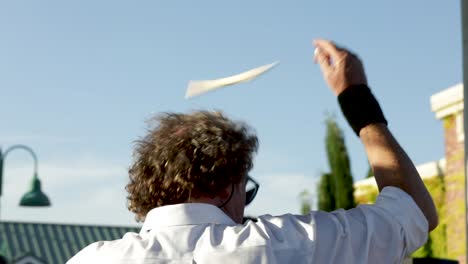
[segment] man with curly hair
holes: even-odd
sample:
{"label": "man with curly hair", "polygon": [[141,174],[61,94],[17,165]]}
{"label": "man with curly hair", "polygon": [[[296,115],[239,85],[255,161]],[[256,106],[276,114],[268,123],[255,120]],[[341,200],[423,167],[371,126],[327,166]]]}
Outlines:
{"label": "man with curly hair", "polygon": [[252,167],[252,158],[258,147],[257,137],[246,124],[232,121],[219,112],[200,111],[187,114],[167,113],[158,116],[145,137],[138,141],[135,150],[135,160],[129,171],[130,182],[127,186],[129,209],[136,214],[136,219],[145,222],[140,233],[128,233],[120,240],[94,243],[83,250],[67,263],[198,263],[203,264],[226,263],[399,263],[426,241],[428,232],[437,226],[438,219],[433,202],[412,162],[387,128],[387,122],[377,101],[370,91],[362,64],[356,55],[325,40],[316,40],[315,60],[321,67],[324,77],[331,89],[337,97],[343,113],[351,126],[364,145],[378,185],[380,193],[374,205],[361,205],[353,209],[330,212],[313,211],[306,215],[260,216],[257,222],[249,221],[243,224],[244,208],[254,197],[259,187],[246,191],[247,181],[253,181],[248,174]]}
{"label": "man with curly hair", "polygon": [[156,117],[155,126],[150,128],[148,134],[142,139],[138,141],[134,152],[135,161],[129,171],[130,182],[127,186],[129,206],[129,210],[135,213],[138,221],[144,220],[147,215],[153,208],[162,206],[189,203],[213,204],[220,208],[237,223],[242,223],[246,196],[241,190],[245,190],[246,182],[250,179],[247,175],[253,166],[253,156],[258,147],[258,139],[251,129],[247,125],[240,122],[231,121],[220,112],[199,111],[190,114],[168,113],[162,114]]}

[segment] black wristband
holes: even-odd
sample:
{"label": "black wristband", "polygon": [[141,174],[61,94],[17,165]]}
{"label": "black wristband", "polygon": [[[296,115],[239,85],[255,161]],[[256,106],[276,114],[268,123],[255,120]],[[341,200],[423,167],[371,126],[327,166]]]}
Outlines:
{"label": "black wristband", "polygon": [[367,85],[352,85],[339,94],[338,99],[341,109],[349,124],[357,135],[359,137],[360,130],[366,126],[373,123],[381,123],[388,124],[378,102]]}

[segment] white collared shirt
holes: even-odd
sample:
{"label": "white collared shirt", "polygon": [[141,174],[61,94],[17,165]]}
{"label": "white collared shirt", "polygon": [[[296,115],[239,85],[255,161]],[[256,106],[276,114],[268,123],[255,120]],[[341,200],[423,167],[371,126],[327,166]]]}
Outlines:
{"label": "white collared shirt", "polygon": [[67,264],[111,263],[115,264],[130,263],[146,264],[155,263],[196,263],[200,264],[259,263],[383,263],[401,263],[404,258],[426,242],[428,231],[428,222],[411,197],[400,189],[393,187],[386,187],[381,192],[374,205],[362,205],[350,210],[338,210],[330,213],[319,211],[314,211],[307,215],[290,215],[275,216],[266,215],[259,217],[257,222],[250,221],[244,225],[237,224],[217,207],[207,204],[181,204],[158,207],[149,212],[140,233],[128,233],[120,240],[93,243],[77,254]]}

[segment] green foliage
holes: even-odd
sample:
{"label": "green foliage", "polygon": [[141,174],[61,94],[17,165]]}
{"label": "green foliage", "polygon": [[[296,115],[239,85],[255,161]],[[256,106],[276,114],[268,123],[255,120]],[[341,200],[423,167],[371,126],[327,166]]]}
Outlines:
{"label": "green foliage", "polygon": [[424,182],[432,197],[436,206],[439,216],[439,223],[438,227],[431,232],[425,245],[424,245],[415,252],[413,254],[414,257],[423,257],[444,258],[448,258],[447,249],[447,235],[445,207],[445,186],[443,177],[435,176],[436,177],[424,179]]}
{"label": "green foliage", "polygon": [[299,196],[301,203],[301,214],[309,214],[312,209],[312,205],[311,197],[310,193],[306,190],[303,190],[299,195]]}
{"label": "green foliage", "polygon": [[311,205],[307,203],[303,203],[301,206],[301,214],[305,215],[306,214],[310,213],[311,209],[312,211]]}
{"label": "green foliage", "polygon": [[[459,199],[452,199],[444,202],[443,214],[439,214],[439,222],[445,224],[446,228],[447,245],[446,246],[447,257],[451,259],[456,259],[466,254],[466,245],[464,229],[465,223],[465,202],[463,198]],[[462,171],[459,173],[445,176],[444,179],[445,184],[444,185],[447,192],[452,194],[464,191],[464,172]]]}
{"label": "green foliage", "polygon": [[342,132],[333,118],[329,117],[326,120],[327,133],[326,136],[326,151],[331,173],[324,173],[321,177],[320,183],[318,187],[318,208],[321,210],[330,211],[341,208],[348,209],[355,207],[354,197],[353,178],[351,174],[350,162],[345,143],[344,137]]}
{"label": "green foliage", "polygon": [[376,185],[368,185],[364,186],[359,186],[355,193],[355,200],[357,204],[369,204],[374,203],[379,193],[377,188]]}
{"label": "green foliage", "polygon": [[353,179],[351,173],[349,157],[347,151],[343,134],[341,130],[334,119],[328,117],[327,122],[327,128],[326,145],[329,164],[331,170],[332,186],[335,198],[335,209],[341,208],[348,209],[355,207],[354,196]]}
{"label": "green foliage", "polygon": [[374,176],[373,170],[372,169],[370,165],[367,173],[366,178],[370,178]]}
{"label": "green foliage", "polygon": [[332,185],[332,177],[330,173],[323,173],[320,180],[318,187],[318,209],[320,210],[327,211],[331,211],[335,209],[335,197]]}

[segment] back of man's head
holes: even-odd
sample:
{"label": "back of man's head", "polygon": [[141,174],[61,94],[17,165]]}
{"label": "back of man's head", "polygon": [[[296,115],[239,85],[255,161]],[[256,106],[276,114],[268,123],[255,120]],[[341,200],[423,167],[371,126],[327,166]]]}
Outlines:
{"label": "back of man's head", "polygon": [[161,114],[150,120],[148,134],[136,142],[134,153],[134,161],[129,170],[130,182],[126,187],[128,194],[128,209],[136,214],[136,219],[142,221],[151,209],[160,206],[188,202],[190,198],[205,197],[212,197],[231,184],[239,183],[253,167],[253,155],[258,149],[258,140],[254,132],[244,123],[232,121],[220,112],[197,111],[189,114],[173,113]]}

